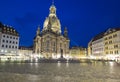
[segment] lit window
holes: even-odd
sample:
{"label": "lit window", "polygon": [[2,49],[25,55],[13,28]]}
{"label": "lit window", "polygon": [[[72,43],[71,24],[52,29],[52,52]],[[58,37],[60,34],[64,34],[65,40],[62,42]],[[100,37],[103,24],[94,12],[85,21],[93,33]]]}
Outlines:
{"label": "lit window", "polygon": [[113,54],[113,51],[110,51],[110,54]]}
{"label": "lit window", "polygon": [[104,39],[107,40],[107,37]]}
{"label": "lit window", "polygon": [[111,36],[108,38],[111,39],[113,37]]}
{"label": "lit window", "polygon": [[117,37],[117,34],[114,34],[113,36],[114,38]]}
{"label": "lit window", "polygon": [[119,54],[118,50],[117,49],[117,54]]}
{"label": "lit window", "polygon": [[6,29],[9,30],[9,28]]}
{"label": "lit window", "polygon": [[118,48],[118,45],[114,45],[114,48]]}
{"label": "lit window", "polygon": [[109,42],[105,42],[105,45],[109,44],[107,43]]}
{"label": "lit window", "polygon": [[118,50],[113,53],[118,54],[119,54]]}
{"label": "lit window", "polygon": [[108,52],[105,53],[108,54]]}
{"label": "lit window", "polygon": [[112,41],[109,41],[109,44],[112,44]]}

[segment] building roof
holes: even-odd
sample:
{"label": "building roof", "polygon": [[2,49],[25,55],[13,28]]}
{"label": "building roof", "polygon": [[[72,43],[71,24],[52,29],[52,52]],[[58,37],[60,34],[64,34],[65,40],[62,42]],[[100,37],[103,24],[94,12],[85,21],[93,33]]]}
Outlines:
{"label": "building roof", "polygon": [[85,47],[79,46],[74,46],[70,49],[87,49]]}
{"label": "building roof", "polygon": [[117,31],[120,31],[120,28],[110,28],[103,34],[106,35],[113,33]]}
{"label": "building roof", "polygon": [[12,27],[7,25],[3,25],[0,21],[0,32],[5,33],[3,34],[8,34],[16,36],[19,36],[18,32]]}
{"label": "building roof", "polygon": [[28,47],[24,46],[19,46],[19,49],[22,50],[33,50],[33,46]]}
{"label": "building roof", "polygon": [[93,41],[103,38],[105,32],[103,32],[98,34],[93,38],[93,40],[91,41]]}
{"label": "building roof", "polygon": [[106,30],[105,31],[98,34],[92,39],[92,42],[102,38],[106,35],[117,31],[120,31],[120,28],[110,28]]}

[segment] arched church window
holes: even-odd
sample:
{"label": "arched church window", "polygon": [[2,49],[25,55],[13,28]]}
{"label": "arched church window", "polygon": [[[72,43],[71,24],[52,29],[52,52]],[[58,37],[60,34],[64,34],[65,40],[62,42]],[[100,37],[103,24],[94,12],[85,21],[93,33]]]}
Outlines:
{"label": "arched church window", "polygon": [[49,41],[46,41],[46,50],[49,51],[49,43],[50,45]]}
{"label": "arched church window", "polygon": [[39,53],[39,49],[38,48],[37,53]]}
{"label": "arched church window", "polygon": [[46,37],[49,38],[49,36]]}
{"label": "arched church window", "polygon": [[66,43],[64,46],[65,50],[66,48]]}
{"label": "arched church window", "polygon": [[53,42],[53,51],[55,51],[55,42]]}
{"label": "arched church window", "polygon": [[60,48],[62,48],[62,43],[60,43]]}

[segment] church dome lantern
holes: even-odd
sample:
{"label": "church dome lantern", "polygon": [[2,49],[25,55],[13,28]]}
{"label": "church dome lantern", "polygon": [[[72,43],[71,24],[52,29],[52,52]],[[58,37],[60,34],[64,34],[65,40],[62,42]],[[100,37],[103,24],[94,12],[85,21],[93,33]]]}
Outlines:
{"label": "church dome lantern", "polygon": [[49,10],[50,10],[50,16],[52,14],[56,15],[56,7],[53,5],[52,5]]}

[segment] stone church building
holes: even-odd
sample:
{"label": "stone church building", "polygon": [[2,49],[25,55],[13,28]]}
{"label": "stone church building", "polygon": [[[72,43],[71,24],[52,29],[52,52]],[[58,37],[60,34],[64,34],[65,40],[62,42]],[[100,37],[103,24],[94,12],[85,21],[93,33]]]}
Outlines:
{"label": "stone church building", "polygon": [[56,13],[56,8],[54,4],[52,4],[49,10],[50,10],[49,12],[49,16],[45,19],[44,23],[43,28],[41,31],[39,26],[36,32],[36,35],[34,39],[34,45],[33,52],[36,54],[38,54],[45,58],[67,58],[69,54],[69,44],[70,40],[69,40],[67,28],[65,26],[64,30],[63,34],[62,34],[60,21],[57,16]]}

